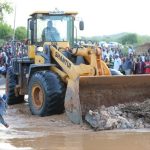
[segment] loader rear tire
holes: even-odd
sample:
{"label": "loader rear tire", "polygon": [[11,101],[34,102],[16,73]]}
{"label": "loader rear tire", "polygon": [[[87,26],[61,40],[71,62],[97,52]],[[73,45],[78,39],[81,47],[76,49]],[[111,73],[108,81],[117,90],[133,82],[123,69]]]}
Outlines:
{"label": "loader rear tire", "polygon": [[10,105],[22,103],[24,102],[24,95],[22,95],[16,96],[15,93],[15,87],[17,84],[17,76],[13,73],[12,68],[13,67],[9,67],[7,71],[6,78],[6,91],[7,101],[8,105]]}
{"label": "loader rear tire", "polygon": [[32,75],[32,76],[29,82],[29,106],[31,111],[33,115],[46,116],[55,114],[59,114],[64,112],[64,102],[66,87],[64,83],[63,83],[58,75],[50,71],[41,71],[43,72],[38,72]]}

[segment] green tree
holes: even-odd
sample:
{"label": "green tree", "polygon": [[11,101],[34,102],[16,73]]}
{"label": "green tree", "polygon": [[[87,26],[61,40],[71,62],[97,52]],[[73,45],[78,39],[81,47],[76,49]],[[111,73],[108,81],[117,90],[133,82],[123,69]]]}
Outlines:
{"label": "green tree", "polygon": [[13,12],[13,9],[10,3],[5,0],[0,0],[0,22],[3,22],[5,12],[6,13],[8,13],[9,14]]}
{"label": "green tree", "polygon": [[19,27],[17,27],[15,33],[15,38],[18,40],[24,40],[27,36],[27,31],[25,27],[21,26]]}
{"label": "green tree", "polygon": [[0,39],[7,40],[11,38],[12,38],[13,34],[13,30],[10,25],[9,25],[5,23],[0,22]]}
{"label": "green tree", "polygon": [[129,44],[133,44],[138,43],[138,38],[137,34],[131,33],[125,35],[121,38],[120,39],[120,43],[124,44],[122,45]]}

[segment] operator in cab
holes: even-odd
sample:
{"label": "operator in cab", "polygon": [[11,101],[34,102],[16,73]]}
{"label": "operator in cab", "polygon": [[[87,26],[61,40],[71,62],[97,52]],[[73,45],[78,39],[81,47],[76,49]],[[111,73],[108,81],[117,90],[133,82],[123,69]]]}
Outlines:
{"label": "operator in cab", "polygon": [[43,29],[42,36],[42,40],[45,42],[56,41],[60,41],[60,37],[59,33],[55,27],[54,28],[53,23],[51,20],[47,22],[47,27]]}

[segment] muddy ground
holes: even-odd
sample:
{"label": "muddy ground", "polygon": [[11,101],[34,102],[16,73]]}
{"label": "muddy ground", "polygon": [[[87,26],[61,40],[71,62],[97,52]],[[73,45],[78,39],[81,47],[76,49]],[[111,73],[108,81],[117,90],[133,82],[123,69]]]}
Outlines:
{"label": "muddy ground", "polygon": [[150,144],[149,140],[150,138],[150,129],[132,130],[114,130],[94,132],[90,127],[85,124],[83,126],[72,124],[68,119],[65,114],[51,116],[45,117],[32,116],[29,110],[28,103],[23,103],[25,104],[21,104],[9,106],[7,110],[7,114],[4,116],[6,121],[10,125],[8,129],[0,125],[0,149],[3,150],[32,150],[93,150],[97,150],[101,149],[106,150],[126,150],[128,144],[128,148],[134,150],[149,150]]}
{"label": "muddy ground", "polygon": [[[64,114],[45,117],[40,117],[31,115],[28,105],[28,103],[23,103],[25,104],[21,104],[10,106],[8,106],[7,112],[4,117],[7,123],[9,124],[9,128],[5,128],[4,126],[0,125],[0,150],[59,150],[100,150],[98,149],[107,150],[124,150],[128,149],[137,150],[149,150],[150,146],[150,141],[149,143],[150,135],[150,129],[128,130],[120,130],[102,131],[94,132],[87,124],[79,125],[72,124],[68,118],[67,118],[65,112]],[[3,89],[4,85],[0,84],[1,89],[0,94],[4,93]],[[4,82],[0,79],[0,83]]]}

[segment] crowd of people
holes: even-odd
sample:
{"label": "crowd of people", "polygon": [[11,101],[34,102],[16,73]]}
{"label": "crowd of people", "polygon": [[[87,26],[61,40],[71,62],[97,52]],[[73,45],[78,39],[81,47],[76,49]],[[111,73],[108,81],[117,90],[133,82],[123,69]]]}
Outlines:
{"label": "crowd of people", "polygon": [[[9,42],[5,43],[1,48],[0,46],[0,74],[1,74],[5,75],[6,73],[7,68],[11,65],[11,60],[14,56],[15,55],[18,57],[20,57],[26,53],[26,47],[24,43],[19,42],[11,43],[13,42]],[[14,50],[15,48],[16,52],[14,54]]]}
{"label": "crowd of people", "polygon": [[[142,55],[136,55],[136,52],[131,45],[128,48],[128,54],[126,55],[123,54],[122,49],[123,48],[118,45],[109,45],[106,43],[104,43],[98,46],[101,48],[102,54],[102,60],[104,60],[108,66],[108,67],[116,70],[119,71],[125,75],[136,74],[150,74],[150,51],[147,51],[147,53],[143,53]],[[21,57],[26,55],[27,53],[27,48],[25,44],[21,42],[15,42],[15,44],[11,42],[7,42],[7,43],[2,46],[4,47],[0,47],[0,74],[6,74],[7,67],[11,65],[11,60],[14,56]],[[16,52],[14,54],[14,48]]]}
{"label": "crowd of people", "polygon": [[122,49],[116,46],[117,47],[112,47],[108,45],[104,44],[106,45],[100,47],[102,50],[102,60],[104,60],[109,67],[110,68],[114,69],[118,71],[119,71],[125,75],[138,74],[150,74],[150,53],[148,50],[147,53],[143,53],[142,55],[136,55],[136,52],[131,45],[130,47],[129,45],[128,50],[128,54],[123,56]]}

